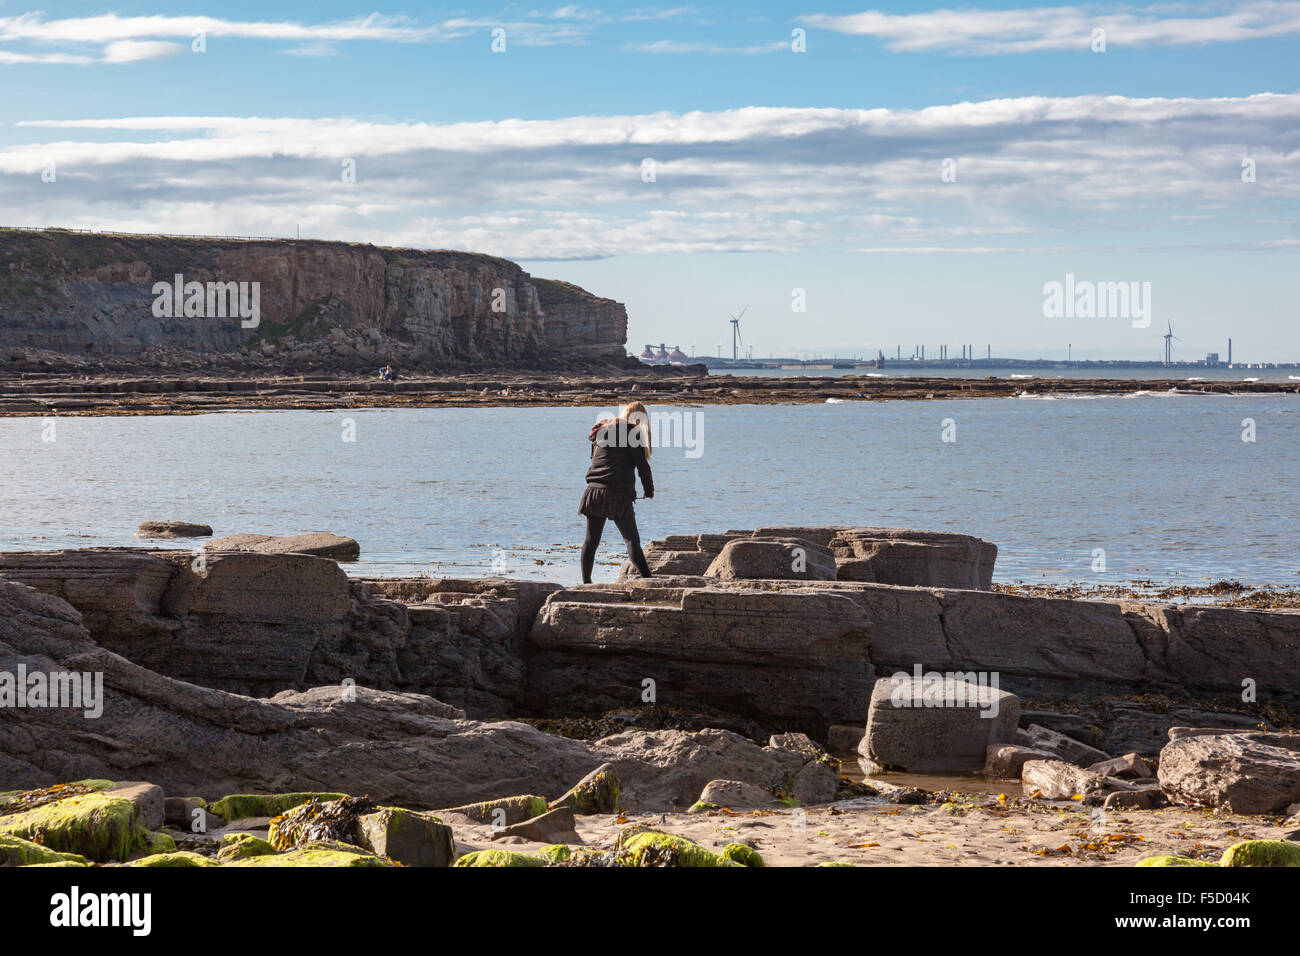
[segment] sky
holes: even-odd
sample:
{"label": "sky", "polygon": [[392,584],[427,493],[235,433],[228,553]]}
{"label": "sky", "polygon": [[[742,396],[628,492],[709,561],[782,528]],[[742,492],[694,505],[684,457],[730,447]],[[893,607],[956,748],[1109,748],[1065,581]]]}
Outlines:
{"label": "sky", "polygon": [[[1233,344],[1237,361],[1300,361],[1300,0],[1075,5],[977,2],[960,6],[803,0],[720,5],[404,5],[392,3],[46,3],[0,0],[0,224],[175,233],[318,238],[490,253],[514,259],[532,274],[574,282],[628,305],[630,348],[663,342],[692,354],[731,354],[729,316],[745,309],[740,334],[754,356],[911,354],[916,346],[1020,357],[1158,359],[1168,325],[1178,336],[1174,358],[1197,359]],[[1132,301],[1056,314],[1046,305],[1053,282],[1072,289],[1131,282]]]}

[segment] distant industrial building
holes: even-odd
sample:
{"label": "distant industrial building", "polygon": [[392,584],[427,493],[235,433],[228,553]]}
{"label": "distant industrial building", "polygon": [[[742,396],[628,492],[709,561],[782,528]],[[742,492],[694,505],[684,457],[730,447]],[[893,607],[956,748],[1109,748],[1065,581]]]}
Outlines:
{"label": "distant industrial building", "polygon": [[692,360],[676,345],[669,353],[665,344],[661,344],[657,347],[647,344],[639,359],[644,363],[657,365],[678,364],[687,364]]}

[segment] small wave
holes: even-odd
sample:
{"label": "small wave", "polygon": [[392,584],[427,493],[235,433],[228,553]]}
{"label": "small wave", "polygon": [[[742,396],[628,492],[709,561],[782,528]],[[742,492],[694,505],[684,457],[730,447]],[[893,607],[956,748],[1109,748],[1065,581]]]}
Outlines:
{"label": "small wave", "polygon": [[827,398],[825,401],[826,404],[839,404],[844,403],[844,399],[834,398]]}
{"label": "small wave", "polygon": [[1162,391],[1140,389],[1122,396],[1126,398],[1151,397],[1174,397],[1192,393],[1185,393],[1181,392],[1176,388],[1172,388]]}
{"label": "small wave", "polygon": [[1013,397],[1023,399],[1050,400],[1084,401],[1095,400],[1108,396],[1095,393],[1031,393],[1022,391]]}
{"label": "small wave", "polygon": [[1260,377],[1247,377],[1242,379],[1243,382],[1256,382],[1260,381]]}
{"label": "small wave", "polygon": [[866,377],[875,378],[885,378],[890,377],[884,373],[866,373]]}
{"label": "small wave", "polygon": [[1188,377],[1185,381],[1192,382],[1203,381],[1206,379],[1203,377]]}
{"label": "small wave", "polygon": [[1291,375],[1287,375],[1289,380],[1300,381],[1300,376]]}
{"label": "small wave", "polygon": [[1011,374],[1009,377],[1014,380],[1017,379],[1033,379],[1037,377],[1035,375],[1027,374]]}

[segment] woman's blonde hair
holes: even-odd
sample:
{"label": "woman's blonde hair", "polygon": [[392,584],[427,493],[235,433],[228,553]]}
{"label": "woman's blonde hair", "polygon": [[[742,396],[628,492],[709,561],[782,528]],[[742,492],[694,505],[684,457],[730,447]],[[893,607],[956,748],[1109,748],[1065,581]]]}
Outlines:
{"label": "woman's blonde hair", "polygon": [[639,401],[633,401],[623,406],[619,413],[618,418],[635,427],[639,433],[639,445],[644,448],[647,459],[652,454],[652,437],[649,413],[643,403]]}

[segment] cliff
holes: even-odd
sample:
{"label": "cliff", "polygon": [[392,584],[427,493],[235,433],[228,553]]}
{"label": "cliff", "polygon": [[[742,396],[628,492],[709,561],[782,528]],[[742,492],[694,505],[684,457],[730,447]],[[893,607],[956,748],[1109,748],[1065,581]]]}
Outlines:
{"label": "cliff", "polygon": [[[148,350],[174,350],[227,358],[252,355],[293,364],[369,364],[380,361],[451,366],[477,364],[539,366],[578,360],[622,364],[627,315],[624,306],[566,283],[535,279],[513,262],[491,256],[451,251],[425,251],[323,241],[155,237],[48,231],[0,230],[0,348],[42,350],[91,360],[137,358]],[[162,292],[159,283],[176,284],[177,275],[184,277],[175,296]]]}

